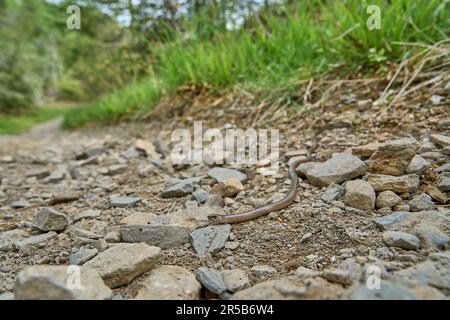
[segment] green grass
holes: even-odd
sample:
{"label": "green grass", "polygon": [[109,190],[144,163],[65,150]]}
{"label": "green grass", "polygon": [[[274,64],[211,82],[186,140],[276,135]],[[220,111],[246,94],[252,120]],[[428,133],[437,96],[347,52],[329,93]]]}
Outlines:
{"label": "green grass", "polygon": [[69,110],[68,108],[52,107],[47,107],[43,108],[39,108],[35,113],[19,115],[15,116],[9,115],[0,115],[0,134],[16,134],[21,133],[25,131],[34,125],[47,121],[57,117],[65,116]]}
{"label": "green grass", "polygon": [[[329,0],[300,0],[291,5],[281,5],[261,13],[259,18],[244,30],[227,31],[222,28],[214,28],[214,20],[201,15],[184,23],[185,33],[177,35],[168,42],[153,44],[155,58],[154,73],[149,80],[127,86],[101,98],[96,102],[69,113],[66,117],[65,126],[71,129],[89,122],[106,122],[144,110],[150,110],[158,103],[163,87],[169,94],[180,85],[192,84],[220,89],[236,85],[271,91],[287,87],[289,83],[333,70],[333,77],[347,76],[356,70],[372,73],[378,71],[387,72],[387,62],[398,62],[416,48],[410,46],[400,46],[394,42],[416,42],[429,44],[449,38],[450,4],[439,0],[394,0],[390,5],[387,1],[377,0],[366,1],[358,0],[333,1]],[[371,3],[381,7],[381,30],[369,30],[366,24],[369,15],[366,10]]]}

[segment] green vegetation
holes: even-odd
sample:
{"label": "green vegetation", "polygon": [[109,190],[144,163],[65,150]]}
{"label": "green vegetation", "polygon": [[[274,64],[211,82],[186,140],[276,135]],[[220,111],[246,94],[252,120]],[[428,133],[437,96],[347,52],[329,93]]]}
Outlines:
{"label": "green vegetation", "polygon": [[[230,13],[237,12],[252,2],[243,0],[183,1],[189,5],[183,14],[177,14],[177,7],[167,5],[157,8],[145,6],[145,0],[134,7],[120,6],[127,2],[110,0],[106,1],[88,1],[92,5],[82,11],[90,17],[80,31],[73,31],[62,35],[63,45],[62,71],[55,87],[58,95],[66,99],[89,101],[66,115],[64,127],[73,128],[91,122],[113,121],[140,112],[150,112],[162,95],[172,93],[182,85],[206,86],[213,90],[236,86],[260,92],[279,91],[282,96],[291,84],[310,77],[330,72],[334,78],[347,77],[363,70],[368,76],[385,74],[401,60],[412,55],[417,48],[404,43],[432,44],[449,39],[450,11],[449,2],[438,0],[398,0],[394,1],[374,0],[369,1],[355,0],[336,1],[326,0],[298,0],[264,5],[246,16],[239,27],[229,29]],[[97,3],[110,4],[117,18],[127,12],[131,17],[131,24],[124,28],[98,9]],[[367,13],[368,6],[376,4],[381,8],[381,29],[369,30],[366,24],[371,13]],[[107,93],[92,102],[93,98],[101,95]]]}

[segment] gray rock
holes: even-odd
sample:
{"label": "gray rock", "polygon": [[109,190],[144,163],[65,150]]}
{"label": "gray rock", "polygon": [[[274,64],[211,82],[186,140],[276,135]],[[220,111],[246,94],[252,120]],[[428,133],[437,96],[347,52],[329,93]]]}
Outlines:
{"label": "gray rock", "polygon": [[216,254],[218,252],[224,247],[230,233],[231,229],[231,225],[225,224],[223,225],[211,225],[204,228],[198,229],[191,233],[191,239],[194,249],[200,258],[203,259]]}
{"label": "gray rock", "polygon": [[413,138],[404,138],[396,140],[389,141],[380,146],[374,154],[370,157],[368,171],[372,173],[391,175],[398,176],[403,175],[408,165],[411,161],[419,147],[418,141]]}
{"label": "gray rock", "polygon": [[44,231],[60,231],[64,230],[67,225],[68,225],[69,221],[66,215],[59,212],[51,208],[44,208],[35,216],[34,220],[34,224],[39,230]]}
{"label": "gray rock", "polygon": [[212,188],[212,193],[220,195],[222,197],[233,197],[237,195],[240,192],[244,190],[244,187],[240,181],[234,178],[232,178],[220,182],[214,186],[213,190]]}
{"label": "gray rock", "polygon": [[322,272],[321,277],[331,282],[338,283],[344,285],[349,285],[353,283],[353,280],[349,271],[348,270],[334,269],[327,269]]}
{"label": "gray rock", "polygon": [[438,105],[442,103],[445,99],[443,96],[437,95],[432,95],[430,98],[430,102],[434,105]]}
{"label": "gray rock", "polygon": [[209,176],[219,182],[220,182],[233,178],[237,179],[239,182],[243,183],[248,179],[246,174],[243,173],[237,170],[233,169],[218,167],[214,167],[208,171],[208,176]]}
{"label": "gray rock", "polygon": [[85,160],[94,156],[97,156],[103,153],[104,152],[103,148],[97,147],[93,147],[80,154],[76,155],[76,160]]}
{"label": "gray rock", "polygon": [[101,211],[89,209],[76,214],[72,217],[73,222],[76,222],[83,219],[94,219],[100,217],[101,213],[99,212]]}
{"label": "gray rock", "polygon": [[154,214],[147,212],[135,212],[128,216],[127,216],[119,221],[119,224],[124,225],[144,225],[148,224],[149,221],[154,218],[158,216]]}
{"label": "gray rock", "polygon": [[445,135],[437,134],[434,134],[430,135],[430,140],[434,143],[442,147],[445,147],[450,146],[450,137]]}
{"label": "gray rock", "polygon": [[98,239],[102,238],[102,235],[96,233],[89,230],[87,230],[80,224],[74,224],[76,225],[72,225],[68,228],[68,232],[73,238],[82,237],[80,238],[94,239]]}
{"label": "gray rock", "polygon": [[396,211],[402,211],[406,212],[410,211],[410,206],[407,204],[399,204],[394,207],[395,212]]}
{"label": "gray rock", "polygon": [[82,193],[77,191],[71,191],[67,192],[61,193],[57,195],[48,200],[48,205],[53,205],[75,201],[82,197]]}
{"label": "gray rock", "polygon": [[165,198],[169,198],[182,197],[186,195],[191,194],[194,190],[195,187],[200,181],[203,177],[192,177],[194,178],[190,178],[181,180],[176,180],[176,182],[175,183],[170,185],[161,193],[161,197]]}
{"label": "gray rock", "polygon": [[450,162],[448,163],[447,163],[433,170],[436,172],[439,173],[446,172],[450,172]]}
{"label": "gray rock", "polygon": [[420,244],[420,240],[416,237],[413,235],[404,232],[398,231],[387,231],[383,233],[383,239],[386,244],[387,245],[391,247],[398,247],[407,250],[417,250]]}
{"label": "gray rock", "polygon": [[450,191],[450,177],[442,177],[437,185],[437,188],[441,191],[446,192]]}
{"label": "gray rock", "polygon": [[83,248],[69,256],[69,263],[72,265],[82,265],[97,255],[98,251],[97,249],[85,249]]}
{"label": "gray rock", "polygon": [[450,251],[446,251],[444,252],[434,253],[430,254],[429,259],[412,267],[395,272],[395,276],[399,277],[411,285],[427,285],[441,289],[448,289],[450,286],[450,272],[447,271],[450,269]]}
{"label": "gray rock", "polygon": [[15,201],[11,203],[11,207],[14,209],[18,209],[27,207],[29,204],[29,202],[25,200],[18,200],[20,201]]}
{"label": "gray rock", "polygon": [[256,275],[263,276],[273,274],[277,272],[278,271],[274,268],[270,266],[266,265],[256,265],[251,268],[252,273],[253,273]]}
{"label": "gray rock", "polygon": [[48,243],[52,239],[56,238],[57,234],[56,232],[52,231],[47,233],[29,237],[18,241],[13,244],[14,248],[20,251],[22,250],[26,250],[30,248],[32,248],[37,245]]}
{"label": "gray rock", "polygon": [[319,187],[325,187],[333,183],[337,184],[355,178],[364,174],[367,169],[366,165],[359,158],[347,153],[334,153],[332,158],[321,164],[313,167],[306,172],[306,176],[310,183]]}
{"label": "gray rock", "polygon": [[421,247],[426,248],[437,248],[441,250],[445,250],[449,248],[450,244],[450,237],[435,227],[423,224],[416,227],[414,229],[416,235],[421,241]]}
{"label": "gray rock", "polygon": [[114,288],[130,283],[135,278],[139,275],[151,270],[159,261],[161,254],[161,248],[150,246],[144,243],[132,244],[124,243],[120,243],[100,253],[95,257],[84,264],[85,267],[92,269],[97,270],[107,286]]}
{"label": "gray rock", "polygon": [[232,270],[228,270],[222,271],[221,275],[226,287],[228,291],[233,293],[246,288],[250,287],[250,283],[247,275],[245,271],[241,269],[234,269]]}
{"label": "gray rock", "polygon": [[124,159],[129,159],[138,158],[140,154],[134,146],[132,146],[127,149],[121,152],[122,157],[126,158]]}
{"label": "gray rock", "polygon": [[354,300],[417,300],[417,298],[413,292],[406,286],[398,282],[393,282],[385,280],[381,280],[380,289],[371,289],[365,284],[360,285],[351,291],[349,295],[349,299]]}
{"label": "gray rock", "polygon": [[386,208],[384,207],[392,208],[401,203],[402,199],[397,195],[393,192],[389,190],[385,191],[384,191],[379,194],[376,200],[376,207],[379,208]]}
{"label": "gray rock", "polygon": [[193,196],[195,200],[199,203],[205,203],[209,195],[209,193],[203,189],[199,188],[193,192]]}
{"label": "gray rock", "polygon": [[66,168],[61,167],[53,171],[52,172],[52,173],[42,181],[45,183],[57,183],[61,181],[65,178],[66,174]]}
{"label": "gray rock", "polygon": [[[112,291],[106,287],[98,273],[92,270],[81,268],[79,272],[70,269],[66,266],[35,265],[27,268],[19,273],[16,278],[16,284],[14,289],[15,299],[22,300],[97,300],[111,299],[112,295]],[[78,283],[74,280],[75,271],[80,277],[80,282]]]}
{"label": "gray rock", "polygon": [[376,195],[374,190],[370,184],[363,180],[355,180],[346,182],[345,186],[346,190],[345,192],[344,203],[348,206],[362,210],[370,211],[374,209],[375,205]]}
{"label": "gray rock", "polygon": [[412,233],[414,233],[414,228],[419,225],[423,224],[435,227],[445,233],[450,232],[450,218],[436,211],[430,210],[432,211],[410,212],[396,212],[386,216],[373,218],[372,219],[376,224],[384,230],[397,231],[402,231]]}
{"label": "gray rock", "polygon": [[325,191],[321,196],[321,200],[325,202],[330,202],[338,199],[338,198],[344,194],[345,190],[345,188],[339,185],[333,184],[331,184]]}
{"label": "gray rock", "polygon": [[141,202],[141,198],[137,197],[115,197],[111,199],[110,200],[110,207],[120,207],[125,208],[134,206],[140,202]]}
{"label": "gray rock", "polygon": [[367,174],[368,183],[373,187],[375,191],[380,192],[389,190],[397,193],[414,192],[418,189],[419,185],[419,178],[417,175],[413,174],[401,176],[396,176],[377,174]]}
{"label": "gray rock", "polygon": [[383,145],[382,143],[370,143],[365,145],[354,147],[351,148],[352,154],[359,157],[363,157],[365,158],[370,157],[377,151],[379,147]]}
{"label": "gray rock", "polygon": [[151,273],[142,281],[141,286],[135,298],[139,300],[198,300],[200,297],[201,284],[196,279],[195,275],[188,270],[178,266],[167,265],[163,265],[151,271]]}
{"label": "gray rock", "polygon": [[409,205],[412,212],[415,212],[427,210],[431,210],[435,209],[435,205],[432,199],[429,195],[425,193],[421,193],[413,198],[413,199],[409,201]]}
{"label": "gray rock", "polygon": [[225,203],[224,204],[224,199],[220,196],[216,194],[210,194],[207,199],[205,203],[205,205],[211,207],[215,206],[220,207],[224,207]]}
{"label": "gray rock", "polygon": [[104,174],[111,176],[119,174],[121,174],[127,171],[128,167],[127,165],[123,164],[119,164],[117,165],[113,165],[106,168],[106,171],[104,171]]}
{"label": "gray rock", "polygon": [[28,237],[28,235],[25,231],[18,229],[12,229],[14,230],[5,231],[0,233],[0,252],[3,251],[9,251],[13,249],[14,249],[14,243],[19,241],[23,239],[24,238]]}
{"label": "gray rock", "polygon": [[213,269],[205,267],[199,267],[196,273],[196,277],[199,282],[208,290],[213,293],[220,295],[226,292],[227,287],[222,278],[221,274],[217,271]]}
{"label": "gray rock", "polygon": [[320,162],[305,162],[298,165],[295,170],[300,177],[306,177],[307,172],[314,167],[318,165],[322,165],[322,163]]}
{"label": "gray rock", "polygon": [[189,242],[190,236],[190,228],[179,225],[166,225],[163,224],[159,225],[129,225],[121,227],[120,232],[121,237],[124,242],[133,243],[137,243],[144,242],[150,245],[158,246],[163,249],[168,249],[173,248],[185,243]]}
{"label": "gray rock", "polygon": [[427,169],[430,168],[431,164],[425,159],[419,155],[415,155],[412,159],[407,168],[406,167],[406,172],[410,174],[417,174],[421,173]]}

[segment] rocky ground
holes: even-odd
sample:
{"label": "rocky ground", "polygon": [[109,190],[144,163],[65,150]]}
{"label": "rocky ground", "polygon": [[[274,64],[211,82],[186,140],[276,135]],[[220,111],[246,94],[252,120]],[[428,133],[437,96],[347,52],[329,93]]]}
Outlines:
{"label": "rocky ground", "polygon": [[[153,120],[66,132],[58,130],[56,122],[37,127],[24,135],[0,137],[0,293],[3,299],[53,298],[102,299],[377,299],[447,299],[450,292],[450,222],[448,198],[450,187],[449,85],[430,89],[425,86],[388,110],[373,103],[385,87],[377,83],[368,83],[356,90],[352,84],[340,86],[338,96],[305,112],[267,109],[275,116],[269,119],[259,107],[231,106],[219,103],[176,112],[170,120]],[[280,153],[282,165],[275,177],[257,174],[259,165],[174,165],[168,156],[171,147],[170,134],[176,128],[192,128],[193,120],[204,120],[204,127],[245,128],[251,125],[280,129]],[[210,214],[234,214],[280,199],[288,191],[287,165],[293,158],[303,157],[316,140],[317,146],[310,161],[296,168],[301,180],[301,191],[296,201],[286,209],[252,221],[229,225],[209,225],[206,216]],[[68,265],[81,265],[81,284],[89,290],[68,289],[67,284],[74,272]]]}

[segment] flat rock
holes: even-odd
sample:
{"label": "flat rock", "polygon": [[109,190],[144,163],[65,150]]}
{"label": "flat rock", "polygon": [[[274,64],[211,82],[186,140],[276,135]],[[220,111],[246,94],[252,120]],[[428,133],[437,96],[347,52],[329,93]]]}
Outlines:
{"label": "flat rock", "polygon": [[201,204],[201,203],[205,203],[209,195],[209,193],[203,189],[199,188],[193,192],[193,197],[197,202]]}
{"label": "flat rock", "polygon": [[224,247],[230,233],[231,229],[231,225],[225,224],[221,225],[211,225],[204,228],[197,229],[190,234],[193,247],[196,252],[201,259],[203,259],[214,255],[218,252]]}
{"label": "flat rock", "polygon": [[240,182],[243,183],[248,179],[247,175],[237,170],[233,169],[218,167],[214,167],[208,171],[208,176],[209,176],[219,182],[220,182],[231,179],[232,178],[236,179]]}
{"label": "flat rock", "polygon": [[85,267],[97,270],[107,286],[111,288],[115,288],[129,283],[139,275],[152,269],[159,261],[161,254],[161,248],[150,246],[144,243],[132,244],[124,243],[120,243],[100,253],[95,257],[84,264]]}
{"label": "flat rock", "polygon": [[48,168],[36,168],[38,169],[33,169],[27,172],[26,175],[27,178],[34,177],[35,177],[39,179],[43,179],[49,176],[51,172],[50,171]]}
{"label": "flat rock", "polygon": [[275,268],[267,265],[256,265],[251,268],[252,273],[253,273],[256,275],[268,275],[276,273],[277,271]]}
{"label": "flat rock", "polygon": [[367,181],[377,192],[390,190],[397,193],[414,192],[418,189],[419,185],[419,178],[417,175],[413,174],[401,176],[396,176],[377,174],[367,174]]}
{"label": "flat rock", "polygon": [[14,243],[19,241],[29,236],[26,232],[20,229],[15,229],[6,231],[0,233],[0,252],[3,251],[9,251],[13,249],[14,249]]}
{"label": "flat rock", "polygon": [[439,173],[446,172],[450,172],[450,162],[448,163],[447,163],[433,170],[436,172]]}
{"label": "flat rock", "polygon": [[[73,272],[65,266],[36,265],[27,268],[19,273],[16,278],[16,282],[14,290],[15,299],[22,300],[97,300],[111,299],[112,292],[104,283],[98,272],[81,267],[79,271],[74,268]],[[76,272],[81,278],[78,284],[72,279]]]}
{"label": "flat rock", "polygon": [[374,154],[370,157],[369,162],[368,171],[372,173],[391,175],[398,176],[403,175],[405,172],[407,167],[411,161],[419,147],[419,143],[413,138],[405,138],[387,142],[380,146]]}
{"label": "flat rock", "polygon": [[140,202],[141,202],[141,198],[137,197],[114,197],[110,199],[110,207],[121,207],[123,208],[132,207],[136,205]]}
{"label": "flat rock", "polygon": [[120,228],[120,234],[122,241],[129,243],[139,243],[143,242],[149,245],[157,246],[163,249],[168,249],[173,248],[188,242],[190,238],[190,228],[179,225],[166,225],[163,224],[159,225],[127,225]]}
{"label": "flat rock", "polygon": [[374,190],[370,184],[363,180],[355,180],[346,182],[345,187],[346,191],[345,192],[344,203],[348,206],[362,210],[370,211],[374,209],[375,205],[376,195]]}
{"label": "flat rock", "polygon": [[227,291],[227,287],[222,278],[221,273],[216,270],[210,268],[204,267],[199,267],[196,273],[196,278],[206,289],[215,294],[220,295]]}
{"label": "flat rock", "polygon": [[142,281],[141,286],[135,298],[135,299],[152,300],[198,300],[200,297],[201,284],[197,280],[194,274],[188,270],[179,266],[163,265],[151,271],[151,273]]}
{"label": "flat rock", "polygon": [[414,196],[414,198],[408,202],[411,211],[413,212],[417,212],[427,210],[432,210],[436,207],[432,199],[429,195],[425,193],[421,193],[421,194]]}
{"label": "flat rock", "polygon": [[383,143],[370,143],[365,145],[354,147],[352,147],[351,150],[352,154],[358,157],[361,157],[366,158],[370,157],[377,151],[380,146],[383,146]]}
{"label": "flat rock", "polygon": [[325,187],[333,183],[337,184],[355,178],[364,174],[367,169],[366,165],[359,158],[347,153],[334,153],[332,158],[321,164],[313,167],[306,172],[307,179],[314,185],[320,187]]}
{"label": "flat rock", "polygon": [[231,270],[226,270],[221,273],[223,280],[228,291],[233,293],[246,288],[250,287],[250,283],[247,274],[244,270],[240,269],[235,269]]}
{"label": "flat rock", "polygon": [[337,269],[326,269],[328,270],[324,270],[321,274],[321,277],[331,282],[340,284],[345,285],[350,285],[354,282],[349,271],[345,270]]}
{"label": "flat rock", "polygon": [[435,227],[428,225],[420,224],[414,228],[415,235],[421,240],[421,247],[426,248],[436,248],[442,250],[447,250],[450,246],[450,237]]}
{"label": "flat rock", "polygon": [[67,225],[68,225],[69,221],[66,215],[59,212],[51,208],[44,208],[35,216],[34,220],[34,224],[39,230],[44,231],[60,231],[64,230]]}
{"label": "flat rock", "polygon": [[158,216],[154,214],[147,212],[136,212],[124,218],[119,221],[119,224],[126,225],[144,225],[148,224],[149,221],[154,218]]}
{"label": "flat rock", "polygon": [[371,289],[365,284],[361,285],[357,287],[351,291],[348,298],[351,300],[417,300],[417,298],[413,291],[405,285],[401,283],[384,280],[381,280],[380,285],[380,289]]}
{"label": "flat rock", "polygon": [[437,185],[437,188],[441,191],[446,192],[450,191],[450,177],[442,177]]}
{"label": "flat rock", "polygon": [[242,183],[238,180],[234,178],[231,178],[218,183],[214,187],[211,192],[219,195],[222,197],[233,197],[237,195],[240,192],[244,190],[244,187]]}
{"label": "flat rock", "polygon": [[101,214],[99,210],[88,209],[78,213],[73,216],[72,217],[73,222],[75,222],[79,221],[83,219],[93,219],[98,218],[102,215]]}
{"label": "flat rock", "polygon": [[15,209],[19,209],[27,207],[29,204],[29,202],[25,200],[17,200],[19,201],[15,201],[11,203],[11,208]]}
{"label": "flat rock", "polygon": [[385,231],[382,236],[384,241],[388,246],[393,247],[398,247],[407,250],[417,250],[420,244],[420,240],[415,236],[408,233],[403,232],[399,231]]}
{"label": "flat rock", "polygon": [[176,180],[176,182],[172,184],[171,184],[161,193],[161,197],[166,198],[171,198],[182,197],[186,195],[191,194],[194,190],[195,187],[200,181],[203,177],[192,177],[194,178],[189,178],[180,180]]}
{"label": "flat rock", "polygon": [[295,170],[300,177],[306,177],[307,172],[314,167],[323,164],[320,162],[315,162],[311,161],[309,162],[305,162],[298,165]]}
{"label": "flat rock", "polygon": [[376,207],[379,208],[386,208],[384,207],[392,208],[401,203],[402,201],[401,197],[389,190],[385,191],[384,191],[379,194],[376,200]]}
{"label": "flat rock", "polygon": [[321,196],[321,200],[325,202],[331,202],[338,199],[341,196],[345,193],[345,188],[339,185],[333,184],[327,187],[327,188]]}
{"label": "flat rock", "polygon": [[38,245],[47,243],[51,240],[55,238],[56,238],[57,234],[56,232],[52,231],[51,232],[29,237],[15,242],[13,245],[15,249],[19,250],[19,251],[28,249]]}
{"label": "flat rock", "polygon": [[68,191],[70,192],[66,192],[56,195],[50,199],[49,199],[48,203],[49,205],[53,205],[57,204],[70,202],[75,201],[81,198],[82,194],[81,192],[77,191]]}
{"label": "flat rock", "polygon": [[434,143],[442,147],[445,147],[450,146],[450,137],[445,135],[437,134],[434,134],[430,135],[430,140]]}
{"label": "flat rock", "polygon": [[448,200],[448,199],[447,195],[446,195],[437,188],[431,185],[427,185],[423,186],[423,191],[425,192],[432,198],[438,202],[442,204],[446,204]]}
{"label": "flat rock", "polygon": [[98,251],[97,249],[87,249],[83,248],[81,249],[69,256],[69,263],[72,265],[81,265],[88,261],[97,255]]}
{"label": "flat rock", "polygon": [[425,159],[421,156],[419,155],[415,155],[412,159],[408,166],[407,165],[406,171],[408,174],[412,174],[421,173],[429,168],[430,168],[431,164]]}

